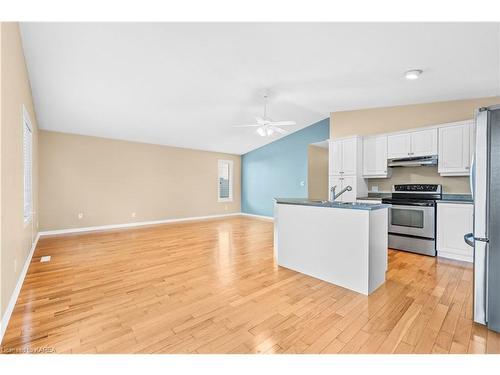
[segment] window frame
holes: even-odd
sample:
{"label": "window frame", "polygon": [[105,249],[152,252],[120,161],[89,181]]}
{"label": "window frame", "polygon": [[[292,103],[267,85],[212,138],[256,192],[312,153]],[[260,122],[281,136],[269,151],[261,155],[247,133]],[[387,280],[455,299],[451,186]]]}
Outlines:
{"label": "window frame", "polygon": [[[26,226],[33,221],[34,206],[33,197],[33,128],[29,114],[23,104],[22,111],[22,139],[23,161],[23,221]],[[25,150],[25,143],[26,131],[29,131],[30,141],[30,150],[29,160],[30,164],[29,187],[30,196],[28,198],[26,193],[27,191],[26,181],[27,177],[26,172],[27,164],[27,160]],[[27,207],[30,210],[27,213]]]}
{"label": "window frame", "polygon": [[[233,166],[234,162],[232,160],[220,159],[218,160],[217,169],[217,194],[218,202],[233,202],[233,187],[234,183]],[[221,198],[220,193],[221,193],[220,178],[220,171],[222,164],[227,164],[229,168],[229,196],[226,198]]]}

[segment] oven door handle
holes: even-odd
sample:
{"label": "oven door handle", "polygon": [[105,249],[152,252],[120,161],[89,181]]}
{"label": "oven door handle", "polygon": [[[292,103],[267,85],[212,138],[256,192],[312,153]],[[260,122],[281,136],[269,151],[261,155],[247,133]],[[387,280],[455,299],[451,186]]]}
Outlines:
{"label": "oven door handle", "polygon": [[405,202],[405,203],[400,202],[396,203],[392,202],[384,202],[382,203],[387,203],[397,207],[398,206],[405,206],[424,207],[433,207],[436,205],[433,203],[423,203],[414,202],[410,203]]}

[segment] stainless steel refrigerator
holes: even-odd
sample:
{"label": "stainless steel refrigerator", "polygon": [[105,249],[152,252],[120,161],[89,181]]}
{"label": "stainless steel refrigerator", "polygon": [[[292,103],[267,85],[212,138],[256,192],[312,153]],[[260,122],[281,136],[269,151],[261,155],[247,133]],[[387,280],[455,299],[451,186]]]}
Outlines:
{"label": "stainless steel refrigerator", "polygon": [[500,105],[479,109],[476,115],[476,145],[471,170],[471,189],[474,202],[474,233],[465,234],[464,239],[469,245],[474,247],[474,322],[488,325],[489,329],[500,332]]}

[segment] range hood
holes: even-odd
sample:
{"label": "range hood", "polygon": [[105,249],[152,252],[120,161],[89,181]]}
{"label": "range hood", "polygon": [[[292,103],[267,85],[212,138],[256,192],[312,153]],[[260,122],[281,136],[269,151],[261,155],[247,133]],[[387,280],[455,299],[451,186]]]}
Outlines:
{"label": "range hood", "polygon": [[388,159],[388,167],[405,167],[428,166],[432,166],[437,165],[438,161],[437,155],[431,155],[433,156],[411,157],[406,158]]}

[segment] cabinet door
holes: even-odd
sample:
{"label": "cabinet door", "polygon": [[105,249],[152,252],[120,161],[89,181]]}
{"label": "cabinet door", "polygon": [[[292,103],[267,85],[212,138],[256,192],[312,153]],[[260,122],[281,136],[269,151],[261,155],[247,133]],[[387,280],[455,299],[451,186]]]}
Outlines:
{"label": "cabinet door", "polygon": [[439,130],[439,150],[438,173],[445,175],[469,175],[471,150],[470,149],[471,144],[470,135],[471,137],[470,124],[453,126],[441,128]]}
{"label": "cabinet door", "polygon": [[351,139],[346,139],[342,141],[342,167],[340,172],[344,175],[356,175],[357,157],[357,153],[358,139],[353,138]]}
{"label": "cabinet door", "polygon": [[329,147],[329,175],[334,175],[338,176],[342,170],[342,160],[343,148],[342,141],[331,141]]}
{"label": "cabinet door", "polygon": [[363,141],[363,175],[370,177],[387,177],[387,136],[382,136],[376,137],[365,138]]}
{"label": "cabinet door", "polygon": [[343,176],[342,179],[342,189],[343,189],[348,186],[349,186],[353,187],[351,191],[347,191],[342,194],[339,200],[343,202],[354,202],[356,201],[357,193],[356,176]]}
{"label": "cabinet door", "polygon": [[411,139],[410,134],[398,134],[396,135],[391,135],[387,137],[387,158],[390,159],[398,158],[402,158],[410,156],[411,143]]}
{"label": "cabinet door", "polygon": [[412,157],[437,155],[437,147],[438,129],[432,129],[430,130],[425,130],[411,133],[411,149],[410,153]]}
{"label": "cabinet door", "polygon": [[473,232],[473,204],[442,203],[438,203],[437,214],[437,250],[438,256],[454,259],[472,262],[473,258],[473,248],[467,245],[463,239],[464,234]]}

